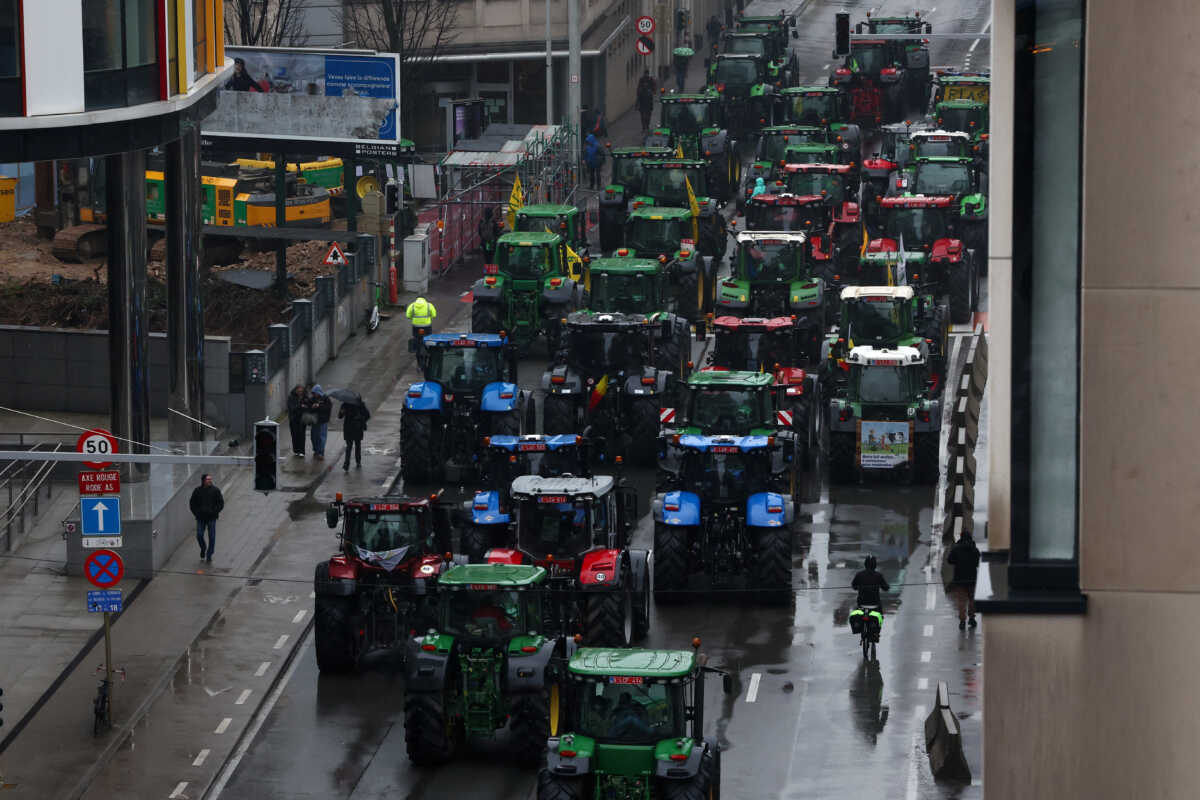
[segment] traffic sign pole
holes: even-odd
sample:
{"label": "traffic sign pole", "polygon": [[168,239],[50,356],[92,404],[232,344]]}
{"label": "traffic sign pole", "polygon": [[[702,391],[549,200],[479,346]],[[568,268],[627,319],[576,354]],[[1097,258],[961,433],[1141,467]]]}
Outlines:
{"label": "traffic sign pole", "polygon": [[114,697],[113,671],[112,664],[111,635],[111,613],[106,610],[103,614],[104,629],[105,651],[106,683],[108,691],[108,716],[111,722]]}

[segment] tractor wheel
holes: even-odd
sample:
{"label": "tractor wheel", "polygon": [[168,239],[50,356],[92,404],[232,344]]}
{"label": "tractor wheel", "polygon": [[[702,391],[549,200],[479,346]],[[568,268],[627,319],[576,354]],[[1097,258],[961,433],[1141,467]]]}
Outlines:
{"label": "tractor wheel", "polygon": [[499,333],[501,329],[501,310],[497,304],[477,301],[472,305],[471,320],[471,332],[486,333]]}
{"label": "tractor wheel", "polygon": [[959,263],[951,273],[949,281],[949,304],[951,321],[956,324],[968,323],[971,319],[975,301],[973,265],[965,261]]}
{"label": "tractor wheel", "polygon": [[572,397],[552,394],[546,396],[543,402],[543,429],[546,434],[560,434],[577,432],[576,407]]}
{"label": "tractor wheel", "polygon": [[719,790],[719,784],[714,786],[713,780],[719,770],[715,745],[708,743],[703,755],[700,767],[695,775],[688,779],[666,781],[661,784],[663,789],[662,796],[664,800],[712,800],[716,797]]}
{"label": "tractor wheel", "polygon": [[642,641],[649,632],[650,624],[650,576],[648,568],[644,572],[644,580],[642,588],[632,587],[633,623],[633,629],[632,633],[634,641]]}
{"label": "tractor wheel", "polygon": [[925,434],[916,434],[914,444],[915,450],[914,459],[915,479],[919,484],[935,485],[938,480],[940,471],[939,454],[939,438],[936,432]]}
{"label": "tractor wheel", "polygon": [[631,464],[643,466],[652,466],[656,463],[658,447],[659,417],[659,401],[657,397],[636,397],[629,406],[628,425],[627,430],[631,438],[631,443],[627,457]]}
{"label": "tractor wheel", "polygon": [[584,777],[569,777],[557,775],[546,769],[539,771],[537,789],[537,800],[582,800],[584,796]]}
{"label": "tractor wheel", "polygon": [[520,408],[505,412],[489,413],[491,435],[520,436],[522,416]]}
{"label": "tractor wheel", "polygon": [[853,433],[836,433],[830,432],[829,470],[831,483],[850,483],[854,481],[855,473],[855,460],[856,448]]}
{"label": "tractor wheel", "polygon": [[[316,658],[319,671],[328,674],[343,674],[351,671],[355,668],[354,639],[350,622],[351,602],[349,598],[318,596],[315,601],[314,621]],[[315,584],[329,581],[328,563],[323,561],[316,567]]]}
{"label": "tractor wheel", "polygon": [[401,459],[402,475],[405,481],[419,482],[433,479],[437,468],[433,434],[434,419],[433,414],[403,411],[401,419]]}
{"label": "tractor wheel", "polygon": [[703,288],[700,282],[699,271],[681,275],[677,287],[677,295],[679,299],[679,310],[681,315],[695,323],[703,317],[704,301],[702,293]]}
{"label": "tractor wheel", "polygon": [[541,763],[545,755],[547,740],[550,735],[550,718],[549,699],[544,691],[532,694],[525,694],[514,697],[510,711],[511,754],[514,760],[524,767],[535,767]]}
{"label": "tractor wheel", "polygon": [[537,429],[536,402],[533,393],[529,392],[526,397],[523,419],[523,428],[522,432],[526,434],[531,434],[535,433]]}
{"label": "tractor wheel", "polygon": [[503,526],[494,526],[471,524],[460,536],[460,548],[470,563],[482,563],[487,551],[496,544],[494,533],[495,529]]}
{"label": "tractor wheel", "polygon": [[675,595],[683,590],[686,585],[688,558],[688,529],[656,523],[654,537],[653,587],[656,600],[661,601],[675,599]]}
{"label": "tractor wheel", "polygon": [[756,531],[755,542],[755,564],[753,572],[754,591],[766,593],[770,601],[779,603],[788,601],[791,594],[792,542],[790,532],[787,528],[761,528]]}
{"label": "tractor wheel", "polygon": [[584,629],[584,637],[589,647],[627,647],[632,645],[634,624],[633,594],[628,584],[631,579],[627,571],[621,576],[625,584],[620,588],[609,591],[600,591],[589,593],[586,597],[586,615]]}
{"label": "tractor wheel", "polygon": [[432,766],[447,762],[454,756],[459,738],[452,718],[447,714],[443,696],[438,693],[409,693],[405,702],[405,737],[407,753],[411,761],[418,766]]}
{"label": "tractor wheel", "polygon": [[732,172],[729,164],[730,155],[727,151],[710,157],[709,166],[707,172],[710,180],[709,184],[710,190],[714,195],[723,199],[729,199],[737,185],[731,183]]}

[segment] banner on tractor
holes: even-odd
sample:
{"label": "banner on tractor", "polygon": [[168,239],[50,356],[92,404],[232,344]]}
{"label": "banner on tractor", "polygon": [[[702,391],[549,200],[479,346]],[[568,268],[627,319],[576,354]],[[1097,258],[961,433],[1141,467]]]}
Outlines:
{"label": "banner on tractor", "polygon": [[862,420],[858,422],[859,432],[859,457],[861,467],[867,469],[887,469],[907,464],[911,459],[911,422],[870,421]]}

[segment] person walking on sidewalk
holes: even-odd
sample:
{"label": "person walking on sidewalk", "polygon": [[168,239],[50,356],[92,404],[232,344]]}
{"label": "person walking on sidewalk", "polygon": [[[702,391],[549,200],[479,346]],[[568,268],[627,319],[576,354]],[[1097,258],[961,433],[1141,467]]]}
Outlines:
{"label": "person walking on sidewalk", "polygon": [[361,449],[363,436],[366,429],[370,414],[364,403],[343,403],[339,411],[338,417],[344,420],[343,433],[346,444],[346,450],[343,468],[345,472],[349,470],[352,450],[355,454],[356,466],[361,468]]}
{"label": "person walking on sidewalk", "polygon": [[312,388],[308,408],[316,417],[316,421],[311,428],[311,439],[316,459],[323,460],[327,436],[328,424],[332,415],[332,402],[325,394],[320,384],[315,384]]}
{"label": "person walking on sidewalk", "polygon": [[954,567],[950,589],[957,606],[960,631],[969,624],[973,629],[977,624],[973,599],[976,584],[980,553],[969,531],[964,531],[958,541],[950,550],[947,556],[947,563]]}
{"label": "person walking on sidewalk", "polygon": [[589,188],[594,189],[600,188],[600,175],[605,159],[604,150],[594,134],[588,134],[585,140],[586,144],[584,155],[584,161],[588,168],[589,180]]}
{"label": "person walking on sidewalk", "polygon": [[303,457],[305,456],[305,432],[306,425],[303,419],[308,398],[308,394],[303,384],[297,384],[289,394],[287,400],[287,407],[293,455]]}
{"label": "person walking on sidewalk", "polygon": [[710,18],[707,24],[707,32],[709,45],[719,45],[719,38],[722,30],[722,26],[715,12]]}
{"label": "person walking on sidewalk", "polygon": [[[212,476],[206,473],[201,476],[201,485],[195,488],[190,498],[190,510],[197,523],[196,537],[201,551],[201,559],[211,563],[215,545],[215,524],[224,505],[222,493],[213,483]],[[206,528],[208,532],[207,546],[204,535]]]}
{"label": "person walking on sidewalk", "polygon": [[647,68],[639,81],[637,88],[637,96],[636,105],[641,116],[643,136],[648,134],[654,105],[654,98],[655,82]]}

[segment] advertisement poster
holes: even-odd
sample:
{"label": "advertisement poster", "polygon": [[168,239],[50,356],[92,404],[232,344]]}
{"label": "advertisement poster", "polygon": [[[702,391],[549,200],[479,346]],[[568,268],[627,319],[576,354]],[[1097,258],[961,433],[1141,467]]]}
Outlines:
{"label": "advertisement poster", "polygon": [[910,457],[910,423],[905,422],[864,421],[859,422],[859,446],[861,467],[867,469],[885,469],[908,464]]}

